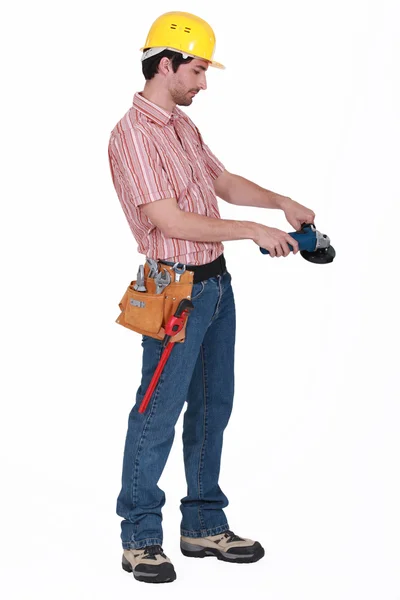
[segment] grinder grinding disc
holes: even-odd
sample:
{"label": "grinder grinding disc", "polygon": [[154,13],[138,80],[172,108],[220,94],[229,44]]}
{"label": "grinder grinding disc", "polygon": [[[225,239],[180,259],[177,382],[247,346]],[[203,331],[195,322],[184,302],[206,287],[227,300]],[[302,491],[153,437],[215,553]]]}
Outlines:
{"label": "grinder grinding disc", "polygon": [[312,252],[305,250],[300,251],[301,256],[308,261],[318,264],[324,264],[331,263],[335,257],[336,253],[333,247],[330,245],[326,248],[320,248]]}

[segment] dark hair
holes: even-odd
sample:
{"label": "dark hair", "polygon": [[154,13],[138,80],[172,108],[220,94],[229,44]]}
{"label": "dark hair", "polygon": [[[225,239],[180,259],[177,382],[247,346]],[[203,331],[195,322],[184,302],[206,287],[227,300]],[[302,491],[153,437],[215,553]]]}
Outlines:
{"label": "dark hair", "polygon": [[192,61],[194,57],[188,57],[184,59],[181,53],[168,50],[164,50],[158,54],[148,58],[142,62],[142,71],[144,76],[146,80],[152,79],[157,72],[160,60],[164,57],[171,59],[173,72],[176,73],[180,65],[188,63]]}

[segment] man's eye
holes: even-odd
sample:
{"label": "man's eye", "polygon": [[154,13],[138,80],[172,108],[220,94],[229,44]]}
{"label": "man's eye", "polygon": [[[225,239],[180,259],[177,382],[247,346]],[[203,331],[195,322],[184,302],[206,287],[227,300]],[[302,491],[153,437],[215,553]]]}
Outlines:
{"label": "man's eye", "polygon": [[193,71],[197,74],[200,74],[200,71]]}

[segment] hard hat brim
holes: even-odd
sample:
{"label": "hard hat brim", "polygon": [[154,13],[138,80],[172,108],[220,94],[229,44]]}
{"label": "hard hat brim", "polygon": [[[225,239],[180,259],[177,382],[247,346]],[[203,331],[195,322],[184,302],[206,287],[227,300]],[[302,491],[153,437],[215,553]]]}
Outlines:
{"label": "hard hat brim", "polygon": [[[195,58],[197,58],[201,60],[204,60],[209,63],[210,66],[220,69],[225,69],[226,67],[222,64],[216,61],[203,58],[203,57],[192,55]],[[173,51],[175,51],[182,54],[187,54],[181,50],[177,49],[167,48]],[[138,49],[142,52],[144,51],[145,47]]]}
{"label": "hard hat brim", "polygon": [[226,67],[222,64],[216,61],[209,61],[211,66],[220,69],[225,69]]}

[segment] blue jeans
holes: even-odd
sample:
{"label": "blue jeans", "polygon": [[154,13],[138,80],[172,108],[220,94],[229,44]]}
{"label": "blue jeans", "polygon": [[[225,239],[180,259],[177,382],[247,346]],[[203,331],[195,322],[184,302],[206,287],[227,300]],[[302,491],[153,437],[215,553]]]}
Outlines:
{"label": "blue jeans", "polygon": [[139,414],[138,409],[162,354],[162,342],[149,336],[142,336],[143,357],[141,383],[136,394],[136,402],[130,413],[123,460],[122,487],[117,500],[117,514],[123,518],[121,525],[122,548],[131,549],[163,543],[162,518],[161,510],[165,503],[165,493],[157,486],[173,444],[176,423],[186,401],[183,429],[183,453],[188,495],[181,499],[181,534],[190,537],[203,537],[224,532],[229,526],[223,509],[228,505],[228,500],[218,484],[224,430],[230,418],[234,393],[234,351],[236,322],[234,297],[231,285],[231,276],[227,270],[224,274],[193,284],[192,294],[193,310],[188,317],[185,342],[175,344],[144,414]]}

